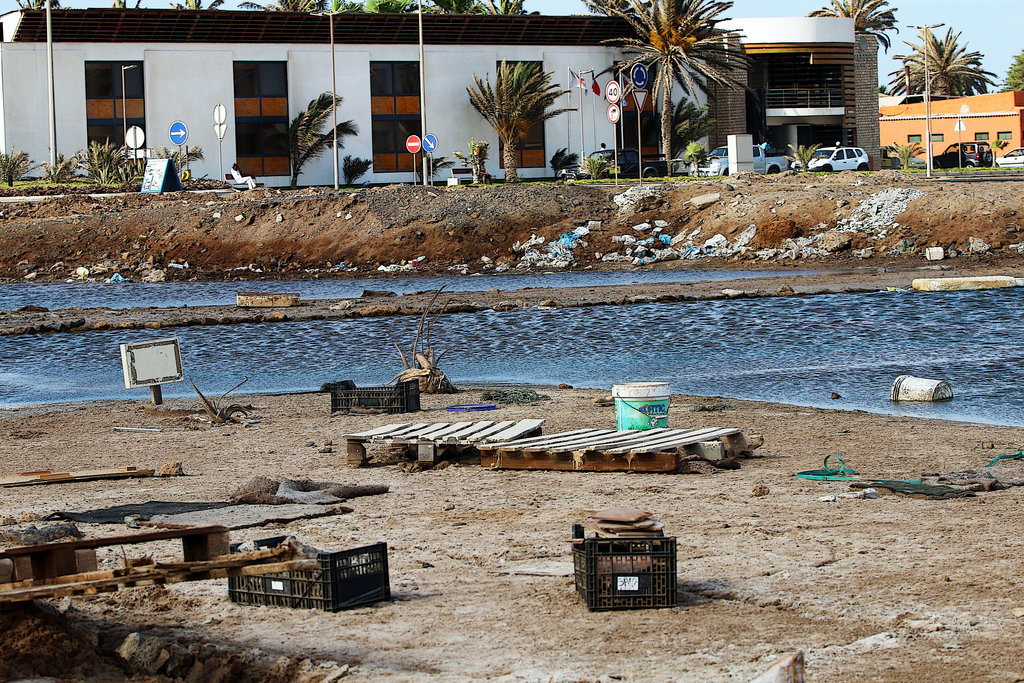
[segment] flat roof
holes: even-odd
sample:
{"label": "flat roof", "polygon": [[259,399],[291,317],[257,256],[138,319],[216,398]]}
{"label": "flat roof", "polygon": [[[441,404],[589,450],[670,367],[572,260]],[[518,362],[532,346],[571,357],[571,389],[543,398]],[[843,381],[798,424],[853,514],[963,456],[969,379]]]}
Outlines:
{"label": "flat roof", "polygon": [[[79,10],[51,10],[53,41],[65,43],[268,43],[325,44],[330,42],[329,17],[304,13],[261,11],[197,11],[166,9],[141,9],[133,10],[95,8]],[[602,46],[606,40],[630,36],[629,25],[619,20],[597,15],[554,16],[538,15],[519,16],[423,14],[424,42],[428,44],[461,45],[512,45]],[[334,41],[339,44],[418,44],[418,14],[339,13],[334,16]],[[46,41],[45,10],[23,10],[11,42],[37,43]]]}

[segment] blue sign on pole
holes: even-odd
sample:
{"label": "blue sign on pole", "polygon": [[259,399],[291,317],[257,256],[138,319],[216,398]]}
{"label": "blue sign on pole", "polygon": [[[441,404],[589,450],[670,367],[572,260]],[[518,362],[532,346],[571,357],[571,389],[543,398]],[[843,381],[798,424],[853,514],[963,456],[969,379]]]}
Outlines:
{"label": "blue sign on pole", "polygon": [[169,128],[169,138],[173,145],[184,145],[188,138],[188,130],[186,125],[181,121],[174,121]]}
{"label": "blue sign on pole", "polygon": [[645,65],[638,63],[633,66],[630,73],[631,80],[635,88],[644,89],[648,85],[649,79],[649,75],[648,70]]}
{"label": "blue sign on pole", "polygon": [[423,137],[422,143],[423,148],[426,152],[431,153],[437,149],[438,145],[438,141],[436,136],[432,134],[428,134]]}

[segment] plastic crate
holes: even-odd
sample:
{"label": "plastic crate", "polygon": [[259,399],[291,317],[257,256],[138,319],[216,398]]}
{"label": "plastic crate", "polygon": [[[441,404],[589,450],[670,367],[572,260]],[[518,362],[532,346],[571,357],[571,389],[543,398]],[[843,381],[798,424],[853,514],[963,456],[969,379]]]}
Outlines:
{"label": "plastic crate", "polygon": [[[318,609],[331,612],[390,599],[387,547],[386,542],[373,545],[335,552],[317,554],[320,569],[250,576],[229,577],[229,599],[238,604],[258,606],[276,606],[309,609]],[[279,545],[285,536],[256,541],[257,548],[270,548]]]}
{"label": "plastic crate", "polygon": [[331,414],[354,407],[374,408],[389,414],[420,411],[419,380],[410,380],[391,386],[365,387],[359,388],[351,381],[328,383],[321,386],[321,390],[331,394]]}
{"label": "plastic crate", "polygon": [[676,541],[675,537],[653,537],[649,538],[585,538],[572,543],[576,589],[591,611],[674,607],[677,603]]}

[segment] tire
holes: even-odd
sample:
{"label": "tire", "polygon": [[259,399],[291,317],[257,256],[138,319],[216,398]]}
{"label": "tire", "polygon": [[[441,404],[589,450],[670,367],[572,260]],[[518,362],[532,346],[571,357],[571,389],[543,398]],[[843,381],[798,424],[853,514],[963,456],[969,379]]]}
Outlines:
{"label": "tire", "polygon": [[656,170],[652,168],[648,168],[643,171],[642,178],[652,178],[657,176]]}
{"label": "tire", "polygon": [[964,168],[973,168],[977,166],[977,164],[973,161],[967,161],[964,166]]}
{"label": "tire", "polygon": [[857,168],[857,171],[869,171],[869,165],[865,163],[860,163]]}
{"label": "tire", "polygon": [[767,170],[767,174],[771,175],[772,174],[776,174],[780,172],[780,168],[777,166],[772,165],[774,166],[770,166]]}
{"label": "tire", "polygon": [[815,170],[822,172],[833,172],[833,168],[831,165],[827,164],[822,166]]}
{"label": "tire", "polygon": [[725,177],[730,175],[729,170],[727,167],[722,175],[724,177]]}

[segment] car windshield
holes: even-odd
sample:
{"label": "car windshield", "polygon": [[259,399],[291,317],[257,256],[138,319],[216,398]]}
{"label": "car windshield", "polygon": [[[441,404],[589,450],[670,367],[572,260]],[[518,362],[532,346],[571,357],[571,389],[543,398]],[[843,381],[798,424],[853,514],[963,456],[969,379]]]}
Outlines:
{"label": "car windshield", "polygon": [[832,149],[823,149],[817,151],[813,154],[812,159],[830,158],[834,150]]}
{"label": "car windshield", "polygon": [[599,157],[611,161],[614,153],[613,150],[599,150],[590,155],[592,157]]}
{"label": "car windshield", "polygon": [[714,149],[710,152],[709,157],[727,157],[728,153],[727,147],[723,146]]}

